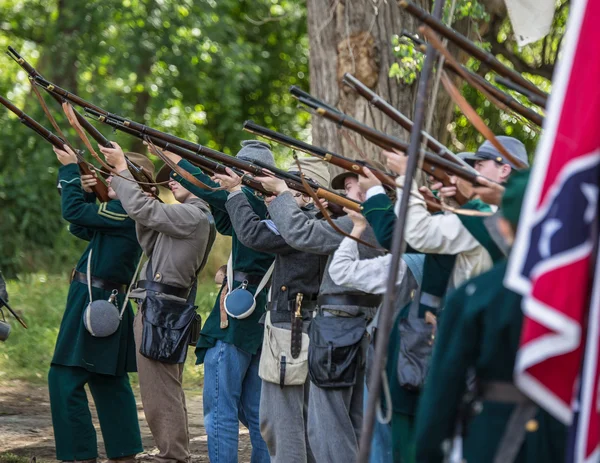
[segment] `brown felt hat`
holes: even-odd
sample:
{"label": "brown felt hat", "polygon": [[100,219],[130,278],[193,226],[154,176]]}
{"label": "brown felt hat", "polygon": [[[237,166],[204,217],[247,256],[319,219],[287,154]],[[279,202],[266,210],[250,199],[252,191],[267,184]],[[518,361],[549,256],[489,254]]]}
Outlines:
{"label": "brown felt hat", "polygon": [[345,171],[333,177],[331,181],[331,187],[336,190],[344,190],[345,188],[345,179],[349,177],[353,177],[358,179],[358,174],[353,172],[347,171]]}
{"label": "brown felt hat", "polygon": [[[299,162],[305,177],[309,178],[325,188],[329,188],[330,176],[328,167],[328,163],[316,157],[308,156],[310,157],[298,157]],[[288,172],[299,175],[298,166],[294,160],[289,168]]]}
{"label": "brown felt hat", "polygon": [[[159,170],[156,176],[155,181],[158,183],[162,184],[164,182],[168,182],[170,179],[170,175],[171,177],[172,170],[169,165],[165,164],[159,169]],[[165,186],[167,185],[162,185]]]}
{"label": "brown felt hat", "polygon": [[155,167],[153,163],[146,155],[138,153],[132,152],[126,152],[125,155],[128,159],[139,166],[152,178],[154,178]]}

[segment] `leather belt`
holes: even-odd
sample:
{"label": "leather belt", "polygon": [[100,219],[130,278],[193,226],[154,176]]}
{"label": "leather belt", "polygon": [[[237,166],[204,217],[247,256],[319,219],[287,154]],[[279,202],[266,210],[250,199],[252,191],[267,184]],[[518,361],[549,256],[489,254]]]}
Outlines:
{"label": "leather belt", "polygon": [[247,281],[249,286],[258,286],[260,283],[264,275],[254,275],[239,271],[233,271],[233,277],[234,281],[241,282]]}
{"label": "leather belt", "polygon": [[[269,303],[268,310],[276,312],[296,312],[296,300],[287,300],[287,305],[282,308],[278,307],[277,301],[272,301]],[[310,300],[303,299],[301,306],[301,311],[313,311],[317,309],[317,301],[313,298],[308,299]]]}
{"label": "leather belt", "polygon": [[532,401],[528,397],[523,394],[515,385],[509,382],[497,381],[486,381],[480,383],[480,399],[488,401],[499,402],[513,404],[525,404]]}
{"label": "leather belt", "polygon": [[[117,290],[118,293],[123,294],[127,293],[127,285],[105,280],[91,275],[91,286],[97,288],[109,291]],[[76,281],[85,284],[87,287],[87,275],[74,269],[73,270],[71,276],[71,282]]]}
{"label": "leather belt", "polygon": [[185,299],[189,296],[190,288],[183,288],[157,282],[146,280],[139,280],[136,285],[136,288],[140,289],[144,289],[152,291],[166,294]]}
{"label": "leather belt", "polygon": [[341,294],[339,295],[319,295],[317,299],[317,303],[319,307],[328,306],[348,306],[371,307],[377,307],[381,304],[382,297],[381,295],[365,294]]}

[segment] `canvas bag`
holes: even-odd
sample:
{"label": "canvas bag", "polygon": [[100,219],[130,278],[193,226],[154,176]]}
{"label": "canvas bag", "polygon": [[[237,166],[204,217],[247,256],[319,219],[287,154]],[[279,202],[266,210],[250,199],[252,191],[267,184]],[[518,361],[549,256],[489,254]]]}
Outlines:
{"label": "canvas bag", "polygon": [[291,354],[291,330],[277,327],[271,323],[270,312],[267,312],[265,318],[265,328],[259,367],[259,377],[264,381],[280,385],[280,387],[305,384],[308,374],[308,355],[309,337],[306,333],[302,332],[302,347],[300,353],[297,358],[293,358]]}

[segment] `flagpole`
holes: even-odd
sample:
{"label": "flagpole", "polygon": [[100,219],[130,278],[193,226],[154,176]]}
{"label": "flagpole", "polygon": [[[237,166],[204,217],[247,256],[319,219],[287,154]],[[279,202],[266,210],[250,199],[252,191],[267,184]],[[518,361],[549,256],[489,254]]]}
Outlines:
{"label": "flagpole", "polygon": [[[419,161],[420,146],[422,141],[422,129],[424,121],[428,86],[437,52],[432,45],[428,44],[424,63],[421,71],[408,153],[407,169],[405,175],[405,191],[401,196],[398,216],[395,224],[391,252],[392,256],[386,290],[380,312],[375,343],[375,351],[371,374],[368,383],[368,399],[364,417],[360,440],[358,462],[367,463],[369,459],[377,404],[381,393],[382,377],[386,362],[390,334],[393,322],[394,305],[396,301],[396,278],[404,246],[404,234],[409,198],[408,190],[411,186]],[[439,20],[442,16],[445,0],[437,0],[434,6],[433,17]],[[391,408],[391,403],[386,405]]]}

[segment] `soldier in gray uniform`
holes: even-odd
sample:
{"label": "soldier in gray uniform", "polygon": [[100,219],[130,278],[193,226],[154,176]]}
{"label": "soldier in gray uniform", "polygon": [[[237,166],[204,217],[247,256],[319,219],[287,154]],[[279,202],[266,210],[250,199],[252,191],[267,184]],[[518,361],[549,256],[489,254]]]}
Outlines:
{"label": "soldier in gray uniform", "polygon": [[[362,424],[365,363],[366,325],[373,316],[380,302],[380,296],[368,294],[337,285],[332,281],[326,268],[320,287],[317,303],[318,309],[309,329],[310,342],[308,356],[309,375],[311,382],[309,394],[308,417],[308,435],[310,447],[317,462],[348,463],[357,459],[360,428]],[[297,204],[284,182],[275,178],[259,177],[264,187],[278,196],[268,206],[269,213],[279,232],[287,243],[300,251],[328,256],[327,266],[343,238],[327,221],[307,216]],[[343,188],[350,199],[363,201],[356,175],[345,173],[333,179],[332,188]],[[360,259],[375,257],[382,254],[379,250],[359,244]],[[346,233],[350,232],[353,226],[351,219],[347,217],[335,219],[335,224]],[[376,238],[369,227],[363,235],[364,240],[376,246]]]}
{"label": "soldier in gray uniform", "polygon": [[[245,195],[241,194],[240,177],[228,170],[230,175],[215,175],[214,179],[231,192],[225,205],[240,243],[256,251],[276,254],[271,286],[271,298],[265,318],[265,333],[258,375],[263,379],[260,403],[260,423],[261,433],[267,445],[272,463],[303,463],[315,461],[308,444],[307,425],[308,396],[309,388],[307,360],[308,340],[306,333],[315,310],[318,292],[327,257],[300,251],[287,244],[271,220],[262,220],[253,210]],[[305,175],[325,187],[329,185],[329,175],[326,164],[316,158],[301,158],[301,164]],[[293,192],[295,201],[306,217],[313,218],[318,211],[308,194]],[[269,197],[266,202],[275,198]]]}

